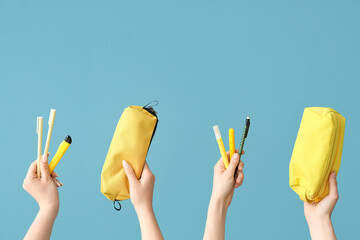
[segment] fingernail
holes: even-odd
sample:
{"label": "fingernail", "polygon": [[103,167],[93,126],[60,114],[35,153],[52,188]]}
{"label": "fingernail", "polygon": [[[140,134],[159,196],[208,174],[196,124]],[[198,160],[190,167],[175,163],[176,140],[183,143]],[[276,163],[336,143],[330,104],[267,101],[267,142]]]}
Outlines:
{"label": "fingernail", "polygon": [[42,160],[45,164],[47,161],[47,156],[43,155]]}
{"label": "fingernail", "polygon": [[331,175],[332,178],[336,178],[336,172],[332,172]]}
{"label": "fingernail", "polygon": [[233,157],[235,160],[239,160],[239,154],[237,153],[236,152],[233,156]]}
{"label": "fingernail", "polygon": [[129,166],[129,164],[124,160],[122,161],[123,165],[124,168],[128,168]]}

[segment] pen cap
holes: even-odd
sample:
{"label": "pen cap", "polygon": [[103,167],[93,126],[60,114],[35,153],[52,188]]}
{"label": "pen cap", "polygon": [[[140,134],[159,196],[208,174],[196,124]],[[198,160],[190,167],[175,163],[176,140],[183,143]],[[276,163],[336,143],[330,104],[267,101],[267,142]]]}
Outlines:
{"label": "pen cap", "polygon": [[73,143],[72,142],[72,138],[68,135],[67,135],[64,140],[66,142],[69,144]]}
{"label": "pen cap", "polygon": [[246,128],[245,137],[244,135],[245,139],[247,137],[250,125],[250,117],[247,117],[246,122]]}
{"label": "pen cap", "polygon": [[220,139],[221,137],[220,131],[218,125],[214,125],[216,126],[213,126],[214,134],[215,132],[216,139]]}
{"label": "pen cap", "polygon": [[51,109],[50,112],[50,114],[48,122],[49,125],[54,124],[56,114],[56,110],[55,109]]}
{"label": "pen cap", "polygon": [[43,127],[43,117],[37,117],[37,126],[36,130],[37,134],[42,135]]}

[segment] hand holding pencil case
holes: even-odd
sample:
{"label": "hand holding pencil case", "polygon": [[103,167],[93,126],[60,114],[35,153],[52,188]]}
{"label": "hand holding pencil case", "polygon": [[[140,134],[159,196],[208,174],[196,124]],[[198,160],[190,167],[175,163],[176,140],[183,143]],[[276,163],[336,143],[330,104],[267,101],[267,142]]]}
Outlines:
{"label": "hand holding pencil case", "polygon": [[299,196],[301,200],[312,203],[321,201],[329,192],[328,178],[330,173],[334,171],[338,173],[340,167],[343,144],[345,127],[345,118],[333,109],[322,107],[305,108],[293,151],[289,167],[289,180],[290,186]]}
{"label": "hand holding pencil case", "polygon": [[130,106],[124,110],[117,125],[104,163],[101,175],[101,191],[109,200],[114,201],[114,206],[116,210],[115,201],[125,200],[130,198],[129,189],[129,183],[122,165],[122,160],[126,160],[132,167],[138,179],[140,178],[147,154],[151,142],[157,127],[158,119],[156,113],[152,107]]}

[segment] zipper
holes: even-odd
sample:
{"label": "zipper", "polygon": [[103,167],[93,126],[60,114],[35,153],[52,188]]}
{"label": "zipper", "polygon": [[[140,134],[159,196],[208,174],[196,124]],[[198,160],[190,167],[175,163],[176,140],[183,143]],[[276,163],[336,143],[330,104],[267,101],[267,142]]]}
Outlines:
{"label": "zipper", "polygon": [[[338,128],[337,143],[335,148],[333,148],[333,160],[331,165],[331,169],[330,167],[327,172],[331,171],[332,168],[333,170],[334,165],[336,162],[339,150],[341,139],[342,133],[342,129],[340,121],[340,119],[339,115],[336,115],[336,119],[338,126]],[[324,192],[326,184],[323,183],[324,188],[322,189]],[[327,181],[329,179],[324,179],[324,181]]]}
{"label": "zipper", "polygon": [[[342,128],[341,123],[342,123],[342,119],[339,115],[337,119],[340,127],[339,134],[340,132],[340,134],[338,138],[338,142],[335,152],[335,159],[337,159],[338,158],[339,150],[341,143],[341,138],[342,138],[344,134],[345,128]],[[334,163],[333,166],[334,168]]]}
{"label": "zipper", "polygon": [[[340,139],[342,135],[341,132],[342,130],[338,114],[336,114],[335,117],[337,125],[337,130],[336,128],[334,140],[332,146],[332,151],[330,157],[328,162],[327,160],[327,164],[324,171],[321,180],[322,178],[321,186],[318,190],[314,195],[317,196],[324,192],[326,185],[326,181],[329,180],[324,177],[327,175],[334,165],[337,158],[339,146],[340,146]],[[321,199],[318,199],[318,197],[315,197],[315,201],[317,202]],[[337,143],[335,148],[335,143]]]}
{"label": "zipper", "polygon": [[156,122],[152,135],[149,145],[148,149],[148,151],[151,144],[155,133],[157,128],[158,123],[158,119],[156,111],[151,107],[146,107],[146,106],[142,108],[151,114],[156,117]]}

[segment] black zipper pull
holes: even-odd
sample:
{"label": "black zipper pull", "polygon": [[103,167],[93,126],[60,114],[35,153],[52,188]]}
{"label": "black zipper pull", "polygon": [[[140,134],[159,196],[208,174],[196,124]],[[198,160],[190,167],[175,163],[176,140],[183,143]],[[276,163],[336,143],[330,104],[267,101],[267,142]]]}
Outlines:
{"label": "black zipper pull", "polygon": [[157,112],[152,108],[158,105],[160,103],[158,102],[160,101],[154,100],[150,102],[143,107],[143,109],[144,109],[156,117],[157,117]]}

